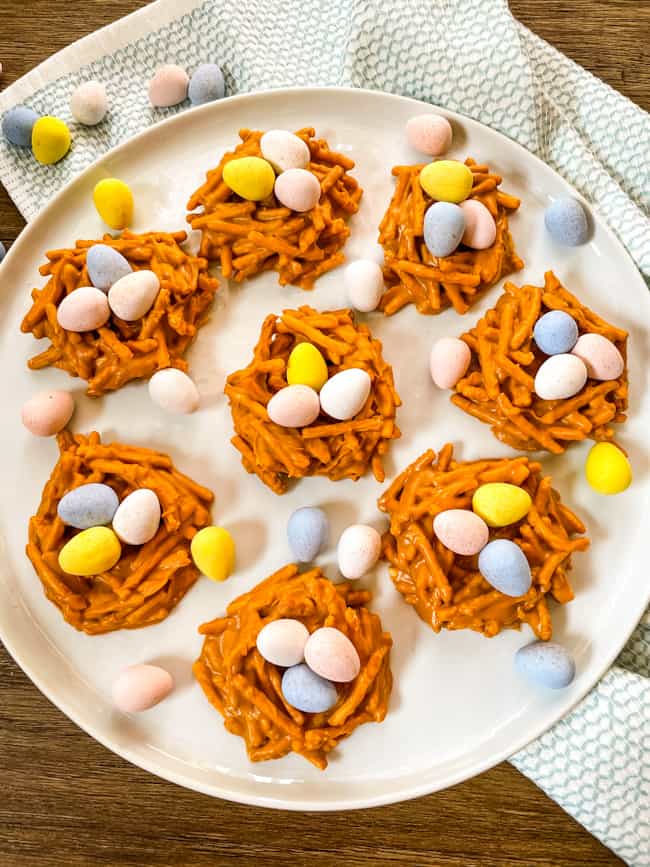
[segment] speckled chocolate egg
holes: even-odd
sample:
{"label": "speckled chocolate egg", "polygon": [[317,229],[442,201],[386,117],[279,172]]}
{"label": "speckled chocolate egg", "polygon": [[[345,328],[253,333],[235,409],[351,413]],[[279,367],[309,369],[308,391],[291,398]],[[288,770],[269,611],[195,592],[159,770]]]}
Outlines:
{"label": "speckled chocolate egg", "polygon": [[350,639],[341,631],[332,627],[323,627],[313,632],[306,643],[304,650],[305,662],[313,672],[328,680],[340,683],[349,682],[359,675],[360,665],[359,654]]}
{"label": "speckled chocolate egg", "polygon": [[32,434],[42,437],[47,437],[55,435],[65,427],[73,414],[75,406],[72,396],[68,391],[52,390],[40,392],[34,395],[23,405],[21,413],[22,423]]}
{"label": "speckled chocolate egg", "polygon": [[259,632],[256,641],[257,650],[265,660],[275,665],[285,668],[301,663],[304,658],[304,649],[309,637],[309,631],[302,622],[292,618],[280,618],[266,624]]}
{"label": "speckled chocolate egg", "polygon": [[575,355],[565,353],[551,356],[545,360],[538,370],[534,382],[534,390],[539,397],[545,400],[554,400],[570,398],[579,392],[584,386],[587,380],[587,369],[583,361]]}
{"label": "speckled chocolate egg", "polygon": [[273,129],[264,133],[260,140],[260,146],[263,157],[267,160],[278,173],[297,168],[304,169],[310,164],[310,150],[306,143],[299,137],[285,130],[279,129]]}
{"label": "speckled chocolate egg", "polygon": [[489,530],[483,519],[473,512],[467,509],[448,509],[435,516],[433,523],[434,532],[445,547],[457,554],[465,556],[476,555],[487,544],[489,537]]}
{"label": "speckled chocolate egg", "polygon": [[452,127],[448,120],[440,114],[421,114],[408,119],[406,126],[406,132],[409,143],[413,148],[421,153],[433,156],[441,156],[450,148],[452,141]]}
{"label": "speckled chocolate egg", "polygon": [[435,385],[443,389],[452,389],[465,374],[471,361],[471,351],[465,342],[457,338],[444,337],[434,343],[430,356],[430,371],[432,379]]}
{"label": "speckled chocolate egg", "polygon": [[95,330],[103,326],[110,317],[110,310],[106,294],[95,287],[84,286],[76,289],[70,293],[62,300],[57,309],[57,320],[62,329],[73,332],[85,332]]}
{"label": "speckled chocolate egg", "polygon": [[151,309],[160,289],[160,282],[158,276],[152,271],[144,269],[127,274],[112,285],[108,292],[108,303],[113,313],[119,318],[125,321],[130,322],[140,319]]}
{"label": "speckled chocolate egg", "polygon": [[308,386],[300,384],[287,386],[275,393],[269,401],[267,407],[267,412],[270,420],[281,427],[296,428],[303,427],[312,423],[318,416],[320,412],[320,406],[318,393]]}
{"label": "speckled chocolate egg", "polygon": [[381,536],[375,528],[367,525],[355,524],[346,528],[340,536],[337,548],[337,557],[339,570],[344,577],[351,579],[356,579],[361,577],[374,567],[378,560],[381,552]]}
{"label": "speckled chocolate egg", "polygon": [[348,368],[332,376],[323,386],[320,392],[320,403],[324,413],[337,420],[348,420],[352,418],[362,409],[368,398],[371,388],[371,377],[365,370],[358,368]]}
{"label": "speckled chocolate egg", "polygon": [[476,199],[468,199],[461,202],[459,206],[463,213],[465,221],[465,228],[461,239],[463,244],[473,249],[481,250],[489,248],[494,244],[496,237],[496,223],[493,216],[485,205]]}
{"label": "speckled chocolate egg", "polygon": [[122,542],[132,545],[142,545],[149,541],[155,536],[160,524],[161,514],[161,506],[157,495],[153,490],[146,488],[138,488],[122,500],[115,513],[112,523],[113,529]]}
{"label": "speckled chocolate egg", "polygon": [[168,412],[180,414],[188,414],[194,412],[199,407],[200,399],[198,390],[192,379],[184,372],[175,368],[166,368],[156,372],[149,381],[148,388],[151,399],[159,406]]}
{"label": "speckled chocolate egg", "polygon": [[188,94],[189,79],[187,73],[180,66],[173,64],[168,64],[158,69],[148,85],[148,93],[151,104],[155,107],[168,107],[176,105],[184,101]]}
{"label": "speckled chocolate egg", "polygon": [[274,193],[279,202],[286,207],[298,212],[305,212],[314,208],[320,199],[321,187],[317,177],[311,172],[304,169],[296,168],[284,171],[275,179]]}
{"label": "speckled chocolate egg", "polygon": [[170,673],[158,666],[143,664],[137,664],[127,668],[121,673],[113,684],[112,693],[113,700],[117,708],[126,713],[137,713],[145,711],[155,706],[170,694],[175,684]]}
{"label": "speckled chocolate egg", "polygon": [[594,333],[585,333],[580,336],[570,352],[582,360],[587,368],[588,376],[593,379],[604,381],[617,379],[623,372],[625,365],[623,357],[613,342],[602,335]]}

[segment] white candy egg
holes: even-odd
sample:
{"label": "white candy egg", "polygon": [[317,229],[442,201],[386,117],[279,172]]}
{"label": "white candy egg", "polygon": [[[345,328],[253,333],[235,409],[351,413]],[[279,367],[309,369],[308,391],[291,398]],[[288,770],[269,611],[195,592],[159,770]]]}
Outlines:
{"label": "white candy egg", "polygon": [[117,317],[126,321],[135,321],[144,316],[152,307],[160,288],[160,281],[156,274],[149,270],[138,270],[130,273],[117,280],[108,291],[108,300],[110,308]]}
{"label": "white candy egg", "polygon": [[156,372],[149,381],[149,393],[152,400],[163,409],[173,413],[189,414],[193,412],[198,408],[200,400],[199,393],[192,379],[182,371],[175,368],[166,368]]}
{"label": "white candy egg", "polygon": [[334,375],[325,383],[320,392],[320,403],[324,412],[331,417],[338,420],[348,420],[352,418],[361,410],[369,396],[371,387],[371,378],[367,372],[359,368],[349,368]]}
{"label": "white candy egg", "polygon": [[570,353],[581,359],[585,365],[590,378],[603,381],[616,379],[623,373],[625,362],[620,352],[612,341],[602,335],[594,333],[585,333],[580,336]]}
{"label": "white candy egg", "polygon": [[310,151],[306,143],[297,136],[285,130],[275,129],[266,132],[260,139],[260,146],[263,157],[272,165],[276,172],[281,173],[290,169],[305,168],[310,164]]}
{"label": "white candy egg", "polygon": [[348,264],[344,272],[344,281],[350,303],[354,308],[362,312],[371,312],[377,308],[384,290],[384,282],[382,268],[377,262],[367,259],[359,259]]}
{"label": "white candy egg", "polygon": [[274,189],[275,195],[279,202],[286,207],[298,212],[305,212],[314,208],[320,199],[321,187],[317,178],[312,172],[298,168],[292,168],[281,173],[276,179]]}
{"label": "white candy egg", "polygon": [[171,674],[158,666],[143,664],[138,664],[126,668],[115,681],[112,691],[113,700],[118,709],[126,713],[133,713],[140,712],[150,709],[164,699],[173,689],[174,683]]}
{"label": "white candy egg", "polygon": [[107,112],[108,104],[105,86],[99,81],[88,81],[78,86],[72,94],[70,102],[71,113],[76,121],[88,126],[95,126],[103,120]]}
{"label": "white candy egg", "polygon": [[303,427],[312,423],[318,416],[320,412],[320,406],[318,393],[310,387],[302,384],[296,384],[287,386],[274,394],[267,406],[267,412],[271,421],[280,426],[291,428]]}
{"label": "white candy egg", "polygon": [[142,488],[134,491],[121,502],[114,515],[112,523],[113,529],[122,542],[133,545],[142,545],[149,541],[155,536],[160,524],[161,514],[161,506],[157,495],[152,489]]}
{"label": "white candy egg", "polygon": [[358,652],[348,637],[338,629],[331,627],[322,627],[311,634],[305,646],[304,652],[306,663],[313,672],[328,680],[340,683],[348,682],[354,679],[360,672],[360,661]]}
{"label": "white candy egg", "polygon": [[583,387],[587,380],[587,369],[583,361],[575,355],[567,354],[558,354],[549,357],[539,368],[534,381],[534,389],[536,394],[544,400],[554,400],[570,398],[578,393]]}
{"label": "white candy egg", "polygon": [[57,309],[57,322],[64,330],[81,333],[94,330],[104,326],[110,317],[110,311],[106,294],[95,287],[86,286],[78,288],[69,294],[62,300]]}
{"label": "white candy egg", "polygon": [[309,631],[302,622],[291,618],[280,618],[265,625],[259,632],[256,642],[257,649],[263,658],[272,664],[287,668],[302,662],[304,658],[304,649],[309,637]]}
{"label": "white candy egg", "polygon": [[376,564],[381,552],[381,537],[377,530],[370,526],[357,524],[350,526],[341,534],[337,548],[338,568],[345,578],[354,579],[360,578]]}

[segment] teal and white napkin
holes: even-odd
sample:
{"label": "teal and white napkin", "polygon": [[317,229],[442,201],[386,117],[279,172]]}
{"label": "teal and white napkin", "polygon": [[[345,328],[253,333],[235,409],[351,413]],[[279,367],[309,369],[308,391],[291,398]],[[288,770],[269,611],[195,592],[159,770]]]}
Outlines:
{"label": "teal and white napkin", "polygon": [[[170,61],[191,69],[201,62],[216,61],[223,67],[229,94],[292,85],[345,85],[377,89],[415,97],[469,115],[520,142],[563,175],[597,208],[620,238],[646,278],[650,282],[649,164],[650,118],[645,112],[552,48],[513,19],[504,0],[342,0],[252,0],[235,4],[209,0],[160,0],[61,51],[0,94],[0,113],[23,101],[39,112],[56,114],[72,125],[68,99],[75,85],[92,77],[108,83],[111,108],[108,119],[97,128],[74,127],[74,146],[66,159],[52,168],[38,165],[31,156],[0,141],[0,178],[26,219],[32,219],[55,192],[103,153],[163,117],[184,109],[151,110],[144,85],[159,65]],[[616,664],[575,711],[510,761],[633,867],[650,867],[650,616],[647,612]]]}

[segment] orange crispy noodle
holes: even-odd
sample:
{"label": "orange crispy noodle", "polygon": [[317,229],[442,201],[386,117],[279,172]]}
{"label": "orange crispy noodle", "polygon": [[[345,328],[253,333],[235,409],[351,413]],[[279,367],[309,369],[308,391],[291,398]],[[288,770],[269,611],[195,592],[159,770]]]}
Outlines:
{"label": "orange crispy noodle", "polygon": [[[551,479],[542,475],[541,465],[525,457],[459,462],[453,459],[453,446],[447,443],[436,457],[434,450],[428,450],[395,479],[379,500],[379,508],[390,515],[390,529],[383,537],[383,553],[390,564],[389,573],[397,589],[416,610],[421,619],[438,632],[442,629],[474,629],[491,638],[505,628],[517,628],[527,622],[539,639],[551,639],[552,627],[547,596],[562,604],[569,602],[574,595],[567,576],[573,551],[584,551],[590,543],[586,537],[572,538],[585,532],[584,524],[561,501],[558,492],[551,487]],[[472,509],[472,495],[481,484],[502,481],[520,486],[531,495],[532,505],[526,517],[517,523],[500,528],[490,528],[489,537],[510,539],[520,546],[528,559],[532,575],[532,586],[524,596],[512,598],[493,588],[478,571],[478,555],[461,557],[442,545],[433,532],[433,520],[438,513],[450,509]]]}
{"label": "orange crispy noodle", "polygon": [[22,321],[21,330],[49,340],[50,347],[28,361],[30,369],[39,369],[54,365],[88,382],[88,395],[94,397],[119,388],[134,378],[148,378],[157,370],[172,366],[186,371],[188,364],[182,359],[198,328],[205,322],[219,282],[208,274],[208,260],[187,254],[180,245],[187,235],[183,232],[169,233],[155,232],[139,235],[124,231],[118,239],[106,234],[101,242],[119,251],[129,262],[134,270],[146,269],[155,272],[162,286],[150,311],[138,321],[126,322],[112,314],[105,326],[91,332],[77,333],[64,330],[57,322],[57,307],[64,297],[79,287],[91,285],[86,266],[87,250],[99,241],[77,241],[75,248],[50,251],[46,254],[49,261],[39,271],[50,278],[43,288],[32,290],[33,305]]}
{"label": "orange crispy noodle", "polygon": [[[261,761],[280,758],[293,751],[303,756],[321,770],[327,767],[327,754],[360,725],[367,722],[380,722],[385,718],[392,685],[389,657],[392,640],[390,634],[383,631],[380,618],[365,607],[372,597],[368,591],[353,589],[350,581],[334,585],[317,567],[300,575],[296,565],[287,565],[229,604],[226,615],[201,626],[199,631],[206,636],[200,656],[193,670],[208,699],[224,718],[225,729],[244,738],[250,761]],[[266,624],[280,618],[300,619],[310,632],[325,626],[337,628],[350,639],[359,654],[361,665],[360,674],[351,683],[337,684],[338,701],[330,710],[320,713],[303,713],[286,703],[281,690],[282,669],[264,660],[256,648],[257,635]]]}
{"label": "orange crispy noodle", "polygon": [[[279,495],[287,490],[289,480],[312,475],[325,475],[334,481],[345,478],[357,479],[366,473],[369,465],[378,481],[384,481],[383,457],[391,440],[401,435],[395,423],[396,408],[401,402],[394,386],[392,368],[383,360],[381,343],[372,337],[367,325],[356,325],[350,310],[319,312],[307,305],[295,310],[285,310],[280,317],[266,316],[251,364],[228,377],[225,390],[230,402],[235,434],[232,442],[242,455],[242,462],[248,473],[256,473],[261,480]],[[284,428],[270,421],[266,407],[272,396],[287,385],[286,371],[289,355],[297,343],[309,341],[318,348],[326,360],[330,376],[349,367],[367,370],[372,382],[370,394],[363,408],[350,421],[335,421],[321,414],[311,425],[301,428]]]}
{"label": "orange crispy noodle", "polygon": [[201,254],[212,260],[219,260],[223,276],[241,282],[266,270],[278,271],[280,285],[293,284],[309,291],[320,276],[344,262],[342,249],[350,233],[346,220],[358,210],[362,192],[357,182],[348,172],[355,167],[354,161],[339,153],[330,150],[326,140],[314,138],[315,129],[305,128],[295,132],[310,148],[311,160],[307,167],[319,180],[322,192],[319,203],[311,211],[299,213],[281,205],[273,196],[262,202],[247,201],[235,194],[222,180],[223,168],[229,160],[251,156],[262,157],[260,142],[263,132],[243,129],[238,132],[242,142],[231,152],[225,154],[216,168],[208,172],[206,181],[190,198],[187,207],[192,212],[186,217],[192,228],[202,230]]}
{"label": "orange crispy noodle", "polygon": [[[64,617],[72,626],[89,634],[99,634],[122,628],[137,628],[163,621],[200,575],[190,556],[190,541],[197,531],[210,523],[209,507],[213,499],[212,493],[176,470],[168,456],[148,449],[116,443],[102,444],[98,433],[73,434],[66,430],[58,435],[60,457],[44,489],[37,513],[30,520],[27,553],[41,581],[46,595],[61,611]],[[105,483],[113,489],[121,500],[137,488],[151,488],[161,502],[162,518],[160,528],[152,540],[141,546],[122,545],[122,556],[116,565],[106,573],[90,577],[70,576],[59,567],[58,558],[61,549],[78,531],[63,524],[57,514],[58,503],[67,492],[85,483]]]}
{"label": "orange crispy noodle", "polygon": [[463,246],[447,257],[434,257],[425,245],[423,237],[425,212],[433,201],[420,185],[419,176],[424,164],[394,167],[391,173],[397,177],[396,191],[380,224],[379,243],[384,247],[384,276],[386,287],[380,306],[386,315],[392,315],[408,304],[414,303],[418,311],[424,314],[437,314],[451,305],[460,314],[466,313],[480,298],[482,294],[504,276],[521,269],[524,263],[516,253],[508,225],[508,214],[519,207],[520,200],[497,189],[502,177],[490,173],[488,165],[479,165],[469,157],[465,162],[474,174],[473,187],[469,196],[485,205],[495,219],[497,230],[494,245],[484,250],[473,250]]}
{"label": "orange crispy noodle", "polygon": [[619,379],[606,381],[588,380],[580,392],[571,398],[544,401],[534,393],[534,379],[538,369],[547,356],[539,350],[533,338],[533,329],[538,318],[550,310],[564,310],[575,319],[580,335],[587,332],[603,335],[614,343],[625,360],[627,332],[609,324],[583,305],[563,287],[552,271],[545,273],[544,287],[505,283],[504,293],[472,330],[460,336],[470,348],[472,355],[468,372],[456,385],[451,401],[467,413],[490,425],[496,438],[517,449],[530,450],[543,449],[559,455],[573,442],[585,439],[610,440],[614,436],[610,424],[625,421],[628,395],[627,365]]}

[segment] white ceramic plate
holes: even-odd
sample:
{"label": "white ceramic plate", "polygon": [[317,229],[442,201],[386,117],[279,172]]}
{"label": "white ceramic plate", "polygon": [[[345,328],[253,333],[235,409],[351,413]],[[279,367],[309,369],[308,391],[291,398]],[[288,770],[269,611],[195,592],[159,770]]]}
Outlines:
{"label": "white ceramic plate", "polygon": [[[335,580],[335,540],[346,525],[359,521],[385,526],[375,504],[383,488],[370,477],[356,483],[308,479],[280,499],[243,470],[230,440],[231,420],[222,391],[226,375],[248,362],[264,315],[308,302],[322,309],[346,305],[340,270],[327,275],[310,295],[292,287],[279,288],[272,272],[234,289],[224,285],[212,317],[190,352],[191,371],[204,397],[203,409],[191,417],[168,417],[150,403],[145,384],[134,384],[97,402],[84,397],[82,384],[55,370],[28,372],[26,362],[38,345],[18,330],[32,287],[44,283],[37,271],[46,250],[101,236],[102,227],[91,200],[92,188],[101,177],[118,176],[131,184],[137,206],[135,231],[183,228],[187,198],[243,127],[294,129],[309,125],[357,162],[355,173],[366,191],[345,252],[349,258],[380,255],[376,229],[392,191],[391,165],[420,159],[405,143],[404,124],[412,114],[434,109],[405,98],[353,90],[301,89],[236,97],[173,117],[113,151],[63,191],[25,230],[0,268],[0,367],[4,382],[0,442],[2,563],[0,567],[0,634],[10,652],[41,690],[79,725],[115,752],[158,775],[209,794],[258,805],[310,810],[346,809],[387,803],[440,789],[478,773],[515,752],[554,723],[583,696],[611,664],[648,603],[649,587],[644,569],[647,547],[648,480],[645,449],[650,413],[646,384],[649,295],[635,267],[611,232],[597,218],[593,241],[578,250],[554,246],[542,229],[542,208],[569,187],[550,169],[512,141],[471,120],[447,113],[455,127],[453,157],[472,155],[504,176],[503,189],[522,198],[522,208],[511,220],[512,233],[527,268],[514,279],[538,283],[551,266],[566,285],[602,315],[630,331],[631,418],[620,434],[637,473],[633,487],[614,500],[597,496],[587,486],[581,471],[590,443],[579,444],[560,458],[542,458],[566,502],[585,519],[593,542],[588,554],[574,556],[575,602],[553,610],[555,636],[575,654],[579,674],[570,689],[544,694],[523,682],[513,670],[513,654],[532,634],[508,632],[490,640],[469,631],[434,635],[396,593],[382,564],[365,582],[375,592],[373,605],[394,637],[392,660],[395,684],[386,722],[363,726],[339,746],[323,774],[297,755],[255,766],[247,761],[243,741],[225,732],[220,715],[210,706],[189,672],[202,644],[196,626],[222,613],[229,601],[290,560],[284,532],[290,512],[304,504],[322,505],[332,518],[332,543],[319,562]],[[24,552],[27,524],[58,454],[54,441],[34,439],[20,426],[19,407],[30,394],[47,387],[72,388],[79,402],[73,428],[168,451],[178,467],[216,492],[213,518],[231,530],[238,546],[238,572],[222,586],[201,579],[167,620],[153,627],[92,637],[75,632],[47,600]],[[423,317],[411,306],[390,319],[376,313],[365,317],[383,343],[404,403],[397,417],[404,436],[393,444],[387,467],[388,479],[427,448],[453,441],[462,460],[511,454],[484,426],[458,410],[429,382],[428,353],[433,339],[468,329],[499,294],[496,288],[463,319],[450,310],[437,317]],[[109,686],[122,667],[139,661],[158,662],[173,671],[178,687],[169,699],[145,714],[130,718],[112,710]]]}

